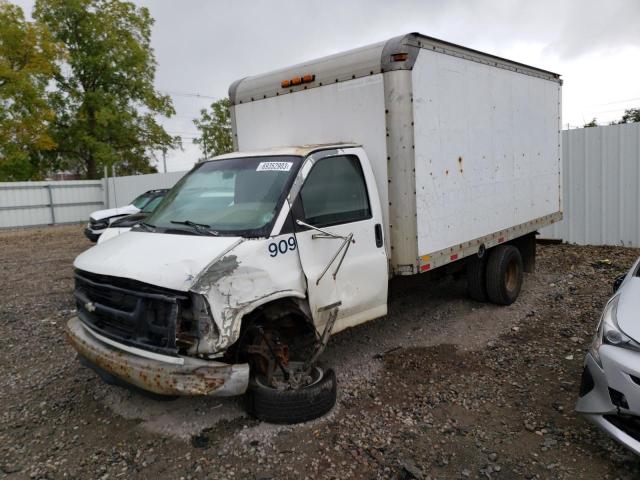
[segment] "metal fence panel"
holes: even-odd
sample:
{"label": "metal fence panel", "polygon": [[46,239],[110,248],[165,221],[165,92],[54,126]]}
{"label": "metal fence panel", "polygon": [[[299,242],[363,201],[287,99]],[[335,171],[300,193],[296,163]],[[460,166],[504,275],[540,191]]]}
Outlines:
{"label": "metal fence panel", "polygon": [[87,221],[91,213],[97,210],[127,205],[136,197],[148,190],[171,187],[187,172],[171,172],[164,173],[118,177],[99,180],[50,181],[32,182],[8,182],[0,183],[0,228],[8,228],[82,222]]}
{"label": "metal fence panel", "polygon": [[558,239],[575,244],[640,246],[640,123],[635,123],[563,131],[563,192],[564,220],[541,231],[541,238]]}
{"label": "metal fence panel", "polygon": [[53,181],[31,182],[0,182],[0,228],[6,228],[57,224],[78,222],[86,220],[91,212],[100,208],[104,208],[103,182],[98,180],[88,181]]}
{"label": "metal fence panel", "polygon": [[108,178],[107,187],[107,193],[108,197],[107,202],[108,208],[121,207],[130,204],[133,199],[145,192],[152,189],[167,188],[171,188],[187,172],[173,172],[117,177],[112,177]]}

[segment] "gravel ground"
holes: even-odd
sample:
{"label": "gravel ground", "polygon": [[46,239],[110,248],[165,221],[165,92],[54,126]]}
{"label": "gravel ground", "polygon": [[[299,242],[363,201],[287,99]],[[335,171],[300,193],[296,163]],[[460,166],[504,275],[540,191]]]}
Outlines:
{"label": "gravel ground", "polygon": [[471,302],[465,297],[464,283],[450,279],[433,282],[420,278],[392,282],[389,316],[336,335],[323,358],[337,369],[339,388],[338,405],[325,417],[296,427],[264,424],[244,416],[240,399],[183,399],[161,402],[104,383],[77,362],[73,350],[63,341],[64,322],[73,314],[71,261],[78,253],[91,246],[77,226],[0,232],[0,365],[0,478],[261,478],[454,478],[567,478],[630,479],[640,477],[640,461],[573,413],[583,357],[614,278],[628,269],[640,251],[617,247],[540,246],[537,273],[526,277],[522,297],[509,308]]}

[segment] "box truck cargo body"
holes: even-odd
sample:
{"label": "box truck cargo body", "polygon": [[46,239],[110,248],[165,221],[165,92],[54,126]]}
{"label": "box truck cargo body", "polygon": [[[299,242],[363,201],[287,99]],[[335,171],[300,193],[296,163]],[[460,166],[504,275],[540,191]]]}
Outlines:
{"label": "box truck cargo body", "polygon": [[524,272],[533,270],[536,230],[561,218],[560,124],[561,86],[559,75],[417,34],[408,34],[388,41],[235,82],[229,89],[235,151],[199,163],[176,184],[153,213],[133,229],[82,253],[75,261],[77,317],[68,322],[67,335],[83,360],[106,378],[164,395],[235,395],[247,392],[249,412],[263,420],[290,423],[314,418],[331,409],[336,397],[335,374],[317,364],[331,334],[386,315],[389,277],[447,271],[465,273],[471,298],[508,306],[518,298]]}
{"label": "box truck cargo body", "polygon": [[[387,252],[392,274],[409,274],[426,271],[477,252],[480,244],[487,248],[555,222],[561,218],[561,82],[559,75],[416,34],[411,34],[370,46],[238,81],[230,89],[235,146],[240,152],[286,145],[357,143],[364,147],[374,172],[383,212]],[[305,75],[314,80],[303,83]]]}

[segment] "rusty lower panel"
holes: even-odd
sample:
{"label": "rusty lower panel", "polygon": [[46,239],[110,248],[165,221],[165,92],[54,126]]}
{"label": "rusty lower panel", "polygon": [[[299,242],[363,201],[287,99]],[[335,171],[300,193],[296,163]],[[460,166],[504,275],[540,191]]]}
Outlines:
{"label": "rusty lower panel", "polygon": [[69,341],[79,354],[100,368],[126,382],[148,391],[162,395],[231,396],[243,394],[247,389],[249,377],[249,367],[247,363],[231,365],[219,362],[202,360],[184,356],[184,365],[176,365],[142,357],[114,348],[99,341],[90,334],[78,318],[74,317],[67,324],[66,333]]}

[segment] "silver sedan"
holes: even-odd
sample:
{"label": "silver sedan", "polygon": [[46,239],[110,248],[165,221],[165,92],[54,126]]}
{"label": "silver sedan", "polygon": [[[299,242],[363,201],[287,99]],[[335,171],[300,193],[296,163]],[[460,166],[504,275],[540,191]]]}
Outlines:
{"label": "silver sedan", "polygon": [[640,259],[638,259],[630,271],[624,276],[617,278],[614,284],[614,293],[605,306],[591,346],[585,358],[579,397],[575,409],[619,442],[640,456]]}

